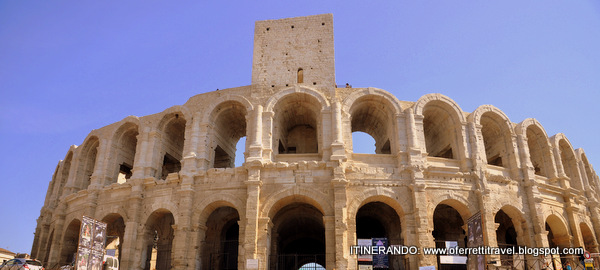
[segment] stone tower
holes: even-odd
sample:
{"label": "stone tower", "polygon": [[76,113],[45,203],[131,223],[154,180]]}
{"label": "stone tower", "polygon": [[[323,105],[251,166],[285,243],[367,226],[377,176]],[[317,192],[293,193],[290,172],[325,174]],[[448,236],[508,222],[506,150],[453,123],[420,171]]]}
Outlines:
{"label": "stone tower", "polygon": [[252,84],[274,87],[286,86],[298,83],[308,85],[314,88],[333,88],[335,81],[334,43],[333,32],[333,18],[332,13],[312,16],[273,20],[257,21],[255,27],[252,78]]}

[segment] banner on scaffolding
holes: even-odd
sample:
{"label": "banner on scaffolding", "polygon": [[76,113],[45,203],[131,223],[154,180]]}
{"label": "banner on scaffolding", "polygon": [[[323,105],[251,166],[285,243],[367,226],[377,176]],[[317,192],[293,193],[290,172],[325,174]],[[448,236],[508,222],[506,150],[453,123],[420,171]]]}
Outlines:
{"label": "banner on scaffolding", "polygon": [[78,270],[101,270],[104,253],[104,247],[106,239],[106,234],[107,224],[87,216],[83,216],[82,220],[78,246],[77,257],[75,267]]}
{"label": "banner on scaffolding", "polygon": [[[468,247],[479,247],[484,245],[483,226],[481,212],[477,212],[467,220],[468,238]],[[485,270],[485,255],[469,255],[469,264],[471,269]]]}

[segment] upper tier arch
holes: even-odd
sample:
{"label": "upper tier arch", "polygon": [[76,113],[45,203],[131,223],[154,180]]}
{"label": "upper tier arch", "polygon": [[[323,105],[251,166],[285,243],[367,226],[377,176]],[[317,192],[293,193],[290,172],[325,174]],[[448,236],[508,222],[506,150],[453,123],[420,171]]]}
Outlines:
{"label": "upper tier arch", "polygon": [[309,95],[317,99],[321,106],[321,110],[329,109],[330,104],[324,94],[319,91],[305,86],[301,86],[295,85],[295,86],[284,89],[278,92],[268,99],[265,105],[265,112],[273,112],[275,105],[282,99],[286,96],[291,94],[298,93],[304,93]]}
{"label": "upper tier arch", "polygon": [[455,101],[448,97],[444,95],[437,93],[430,93],[432,94],[427,94],[421,97],[414,106],[414,115],[423,115],[423,111],[426,105],[432,102],[438,101],[447,104],[448,108],[452,108],[454,115],[461,123],[465,123],[466,119],[464,116],[463,111],[460,107]]}

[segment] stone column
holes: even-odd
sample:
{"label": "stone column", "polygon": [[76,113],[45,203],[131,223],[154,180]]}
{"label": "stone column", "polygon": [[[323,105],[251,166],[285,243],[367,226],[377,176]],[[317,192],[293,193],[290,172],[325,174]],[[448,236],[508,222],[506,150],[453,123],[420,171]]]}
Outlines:
{"label": "stone column", "polygon": [[245,215],[246,219],[244,231],[245,238],[243,242],[245,253],[244,262],[250,259],[254,259],[265,260],[259,263],[259,267],[261,270],[266,262],[266,258],[259,258],[259,220],[260,218],[258,210],[260,206],[260,194],[262,183],[260,180],[260,167],[252,167],[248,169],[248,181],[246,181],[247,190],[246,207],[246,211]]}
{"label": "stone column", "polygon": [[[595,240],[597,246],[600,241],[600,203],[597,202],[599,201],[589,201],[588,204],[588,209],[590,210],[591,216],[591,220],[593,228],[592,229],[595,234]],[[596,252],[598,252],[598,247],[596,247]]]}
{"label": "stone column", "polygon": [[144,239],[138,239],[139,230],[143,231],[143,226],[140,220],[141,213],[143,210],[142,205],[143,199],[141,181],[143,181],[135,179],[131,194],[129,198],[127,211],[128,218],[125,223],[125,229],[122,246],[122,252],[120,265],[120,269],[141,269],[143,266],[140,261],[141,251],[138,247],[138,241],[142,241]]}
{"label": "stone column", "polygon": [[336,249],[336,240],[335,242],[336,234],[336,230],[335,226],[336,224],[335,220],[335,216],[323,216],[323,220],[325,231],[325,245],[326,255],[325,259],[326,263],[326,269],[329,270],[337,269],[336,264],[336,253],[338,252]]}
{"label": "stone column", "polygon": [[37,221],[37,225],[34,234],[34,238],[31,251],[31,258],[36,258],[41,260],[44,258],[40,258],[39,254],[41,250],[39,246],[42,246],[44,241],[43,242],[42,237],[45,237],[48,225],[44,224],[46,226],[42,226],[42,220],[43,216],[40,216]]}
{"label": "stone column", "polygon": [[191,128],[186,128],[186,138],[189,138],[189,143],[187,143],[185,147],[185,151],[182,160],[182,168],[180,174],[182,180],[181,187],[183,189],[191,189],[194,184],[194,176],[198,167],[197,156],[198,158],[198,153],[197,153],[200,134],[199,120],[202,115],[198,111],[195,115],[191,124]]}
{"label": "stone column", "polygon": [[273,160],[275,150],[273,148],[273,120],[274,112],[267,111],[262,113],[262,121],[264,124],[263,129],[265,132],[262,137],[263,150],[263,160]]}
{"label": "stone column", "polygon": [[417,131],[417,120],[422,127],[423,123],[422,122],[424,117],[420,115],[414,115],[413,110],[409,109],[407,112],[408,126],[407,130],[408,134],[408,141],[409,149],[412,150],[418,150],[422,152],[423,152],[418,138]]}
{"label": "stone column", "polygon": [[459,145],[458,150],[461,153],[457,156],[460,158],[460,167],[461,171],[469,171],[472,166],[472,163],[469,158],[470,157],[472,156],[472,150],[470,146],[469,139],[469,133],[467,130],[468,128],[466,123],[460,123],[460,132],[462,140],[458,142]]}
{"label": "stone column", "polygon": [[248,162],[258,160],[258,161],[262,160],[262,135],[263,127],[262,123],[263,119],[263,109],[262,105],[257,105],[254,111],[254,116],[253,121],[254,131],[249,148]]}
{"label": "stone column", "polygon": [[345,149],[343,137],[343,133],[341,115],[342,117],[341,108],[341,103],[337,100],[333,102],[333,115],[332,119],[333,123],[333,141],[331,145],[332,150],[332,154],[331,159],[334,160],[346,160]]}
{"label": "stone column", "polygon": [[81,163],[79,156],[81,153],[81,148],[80,148],[73,150],[73,154],[70,167],[67,181],[64,188],[63,196],[74,193],[79,189],[76,185],[77,176],[79,164]]}
{"label": "stone column", "polygon": [[159,162],[154,162],[163,157],[158,157],[160,151],[161,137],[161,133],[156,130],[151,130],[150,128],[146,128],[143,134],[142,151],[144,151],[140,153],[140,161],[135,164],[139,164],[137,168],[134,166],[133,174],[132,178],[145,179],[153,178],[158,176],[157,171],[157,167]]}
{"label": "stone column", "polygon": [[148,132],[149,128],[144,128],[140,127],[140,132],[137,136],[136,154],[135,154],[133,167],[132,171],[132,175],[131,179],[141,179],[145,177],[144,173],[145,173],[144,169],[147,165],[147,159],[150,155],[149,150],[149,134]]}
{"label": "stone column", "polygon": [[[435,241],[432,234],[433,226],[434,226],[433,221],[429,215],[428,208],[433,206],[427,204],[428,201],[426,191],[426,185],[423,183],[418,183],[413,186],[413,199],[414,219],[416,238],[415,245],[420,248],[435,248]],[[418,266],[437,266],[437,257],[434,255],[426,255],[421,251],[417,258],[418,260]]]}
{"label": "stone column", "polygon": [[572,239],[571,244],[575,247],[583,247],[584,245],[583,238],[582,240],[578,219],[579,212],[577,208],[571,198],[570,192],[565,191],[565,195],[566,209],[568,221],[568,225],[571,233]]}
{"label": "stone column", "polygon": [[[404,217],[400,217],[401,221],[401,227],[402,231],[401,233],[403,240],[402,245],[409,246],[416,246],[417,248],[422,247],[415,245],[419,242],[417,233],[418,227],[417,225],[416,227],[414,213],[413,209],[407,209],[404,213]],[[418,269],[419,265],[419,257],[418,253],[413,255],[404,255],[405,263],[409,267],[406,269]]]}
{"label": "stone column", "polygon": [[[495,223],[495,217],[494,213],[489,209],[492,207],[485,207],[492,205],[489,195],[478,192],[479,197],[478,203],[479,208],[482,218],[482,223],[484,246],[494,247],[498,247],[498,244],[496,236],[496,231],[499,225],[498,223]],[[495,266],[500,266],[500,255],[485,255],[486,259],[486,262],[495,261]],[[465,228],[467,225],[465,223]],[[466,230],[468,234],[468,230]]]}
{"label": "stone column", "polygon": [[188,269],[192,267],[192,266],[188,264],[187,258],[187,252],[190,247],[189,238],[190,231],[189,227],[173,224],[172,228],[174,232],[174,237],[172,245],[171,254],[171,269],[177,270],[180,269]]}
{"label": "stone column", "polygon": [[98,200],[99,192],[97,189],[89,189],[87,195],[85,204],[86,206],[83,212],[83,215],[97,219],[101,219],[103,217],[97,217],[96,214],[96,209],[98,204]]}
{"label": "stone column", "polygon": [[347,194],[347,190],[348,186],[346,181],[334,181],[334,215],[335,236],[334,234],[335,250],[331,251],[331,252],[335,252],[335,266],[331,265],[336,269],[348,269],[348,264],[350,243],[348,243],[348,233]]}
{"label": "stone column", "polygon": [[188,256],[190,255],[188,252],[193,245],[190,240],[192,237],[191,219],[193,206],[193,200],[194,190],[181,187],[183,188],[177,192],[179,196],[180,213],[178,218],[179,224],[175,224],[172,226],[174,231],[174,237],[171,251],[172,257],[172,263],[173,269],[188,269],[193,267],[190,263]]}
{"label": "stone column", "polygon": [[64,203],[60,203],[58,206],[55,214],[57,218],[54,224],[54,234],[50,250],[46,252],[50,252],[48,259],[48,264],[49,268],[54,267],[60,267],[59,262],[60,264],[60,255],[62,244],[62,240],[64,229],[66,206]]}
{"label": "stone column", "polygon": [[97,189],[102,187],[106,184],[109,177],[107,174],[107,167],[108,161],[110,157],[110,146],[108,140],[104,138],[101,138],[97,147],[98,151],[97,151],[93,174],[92,174],[91,178],[89,188]]}
{"label": "stone column", "polygon": [[[256,257],[259,261],[259,269],[264,270],[268,269],[270,252],[271,252],[271,236],[273,225],[269,217],[262,217],[258,219],[257,234],[257,246]],[[246,231],[246,235],[251,232]]]}

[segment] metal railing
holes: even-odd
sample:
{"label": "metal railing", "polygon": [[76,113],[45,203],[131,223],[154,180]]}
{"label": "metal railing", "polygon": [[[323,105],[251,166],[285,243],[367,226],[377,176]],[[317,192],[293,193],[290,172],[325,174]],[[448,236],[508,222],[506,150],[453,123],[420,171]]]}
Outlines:
{"label": "metal railing", "polygon": [[275,260],[274,270],[298,270],[300,269],[305,270],[324,270],[325,264],[325,254],[283,254],[281,255],[271,255],[276,257]]}

